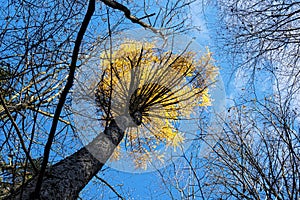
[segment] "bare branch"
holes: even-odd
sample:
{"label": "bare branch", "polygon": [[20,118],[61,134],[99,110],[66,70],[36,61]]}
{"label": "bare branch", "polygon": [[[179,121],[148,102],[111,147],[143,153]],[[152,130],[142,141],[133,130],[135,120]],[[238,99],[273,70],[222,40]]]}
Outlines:
{"label": "bare branch", "polygon": [[38,173],[38,171],[30,155],[30,154],[27,149],[21,133],[21,131],[20,131],[18,126],[15,121],[11,115],[10,111],[9,110],[6,105],[5,101],[0,93],[0,97],[1,103],[3,107],[6,112],[6,113],[15,129],[19,138],[22,148],[26,155],[35,173]]}
{"label": "bare branch", "polygon": [[120,195],[113,186],[106,181],[102,178],[97,175],[95,175],[96,178],[102,182],[112,190],[117,196],[119,198],[122,200],[125,200],[125,198]]}
{"label": "bare branch", "polygon": [[156,14],[151,14],[141,18],[139,18],[135,17],[137,16],[131,15],[131,11],[125,6],[124,5],[117,2],[113,0],[101,0],[103,3],[112,8],[115,9],[122,11],[127,19],[128,19],[132,22],[141,25],[143,27],[148,29],[155,33],[160,35],[160,36],[164,37],[163,33],[159,30],[156,29],[150,25],[140,20],[142,19],[150,17]]}

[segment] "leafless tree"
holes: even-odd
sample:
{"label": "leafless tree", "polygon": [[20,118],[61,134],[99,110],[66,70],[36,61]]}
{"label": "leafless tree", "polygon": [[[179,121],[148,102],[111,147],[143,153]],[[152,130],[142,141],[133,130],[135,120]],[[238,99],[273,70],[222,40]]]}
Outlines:
{"label": "leafless tree", "polygon": [[299,34],[300,29],[299,20],[299,2],[281,0],[277,1],[241,1],[237,0],[225,1],[219,0],[217,2],[219,10],[219,15],[223,20],[222,25],[223,31],[218,30],[224,36],[220,36],[219,39],[226,39],[225,43],[228,47],[227,50],[237,54],[247,54],[247,56],[242,56],[248,61],[254,58],[260,59],[269,57],[278,54],[285,55],[286,59],[288,55],[293,57],[290,63],[297,62],[298,45],[300,41]]}
{"label": "leafless tree", "polygon": [[298,121],[299,117],[294,110],[285,108],[284,106],[277,103],[271,98],[261,102],[251,102],[247,105],[235,106],[231,107],[228,116],[225,122],[224,130],[221,136],[220,140],[214,148],[214,152],[208,157],[207,170],[209,177],[207,184],[216,188],[215,193],[219,198],[254,199],[295,199],[299,198],[299,183],[300,177],[299,170],[300,158],[299,154],[300,150],[299,146],[300,142]]}

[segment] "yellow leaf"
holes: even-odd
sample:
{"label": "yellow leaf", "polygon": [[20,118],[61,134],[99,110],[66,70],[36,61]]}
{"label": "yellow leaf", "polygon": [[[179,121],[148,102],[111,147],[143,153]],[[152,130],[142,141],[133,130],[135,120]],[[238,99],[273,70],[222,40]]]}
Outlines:
{"label": "yellow leaf", "polygon": [[[211,106],[211,100],[208,87],[213,83],[217,75],[218,71],[214,64],[212,57],[212,53],[208,50],[199,58],[199,52],[186,52],[178,54],[163,49],[157,50],[157,44],[154,42],[141,42],[133,40],[123,40],[125,41],[112,51],[104,51],[101,56],[104,75],[101,76],[96,93],[97,101],[104,119],[107,109],[112,116],[119,116],[138,110],[142,113],[142,119],[143,125],[126,130],[126,149],[133,158],[136,166],[140,168],[146,169],[149,162],[155,158],[150,156],[155,152],[157,148],[168,147],[173,147],[175,151],[184,141],[183,133],[181,133],[173,126],[181,117],[187,119],[192,115],[196,106]],[[119,147],[112,156],[112,159],[120,159],[122,156]],[[159,155],[157,159],[163,159],[164,155]],[[108,109],[104,106],[115,105]],[[133,86],[135,87],[133,95],[131,91]]]}

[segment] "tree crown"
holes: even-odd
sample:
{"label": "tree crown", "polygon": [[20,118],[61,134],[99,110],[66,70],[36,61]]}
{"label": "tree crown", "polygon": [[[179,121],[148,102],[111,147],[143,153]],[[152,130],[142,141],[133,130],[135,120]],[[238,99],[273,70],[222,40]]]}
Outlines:
{"label": "tree crown", "polygon": [[[214,65],[211,52],[208,49],[206,53],[199,58],[196,52],[185,50],[179,53],[175,53],[172,51],[157,48],[156,42],[141,42],[133,40],[125,40],[117,49],[111,52],[104,52],[101,57],[104,70],[96,92],[96,101],[101,115],[114,117],[122,115],[126,115],[132,119],[134,125],[126,130],[126,140],[123,146],[132,156],[137,167],[147,168],[147,162],[155,159],[150,154],[154,153],[156,158],[162,161],[163,155],[160,150],[163,146],[179,147],[184,141],[184,133],[179,131],[179,120],[188,119],[193,115],[196,107],[211,105],[208,86],[214,82],[217,74],[217,69]],[[113,159],[120,159],[120,145],[113,155]]]}

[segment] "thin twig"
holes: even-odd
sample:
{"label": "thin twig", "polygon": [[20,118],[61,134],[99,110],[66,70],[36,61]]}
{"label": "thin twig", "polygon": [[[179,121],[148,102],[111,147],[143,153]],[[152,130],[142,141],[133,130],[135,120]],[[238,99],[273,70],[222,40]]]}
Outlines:
{"label": "thin twig", "polygon": [[5,101],[0,93],[0,100],[3,107],[7,115],[15,129],[20,141],[22,148],[26,155],[26,156],[28,159],[35,173],[38,173],[38,171],[30,155],[30,154],[27,149],[24,141],[22,137],[21,131],[19,130],[18,126],[14,120],[10,112],[5,103]]}
{"label": "thin twig", "polygon": [[149,18],[155,15],[157,13],[151,13],[153,14],[149,14],[143,17],[137,19],[139,20],[146,19],[144,18]]}
{"label": "thin twig", "polygon": [[[35,107],[28,107],[28,109],[32,110],[41,114],[48,117],[53,118],[54,116],[54,115],[45,111],[38,109],[33,108]],[[66,124],[67,125],[71,125],[71,122],[68,121],[61,118],[59,118],[59,122],[60,121]]]}
{"label": "thin twig", "polygon": [[109,183],[100,177],[96,175],[95,176],[95,177],[109,187],[118,197],[119,198],[122,200],[125,200],[125,198],[120,195],[114,188],[113,186],[109,184]]}

